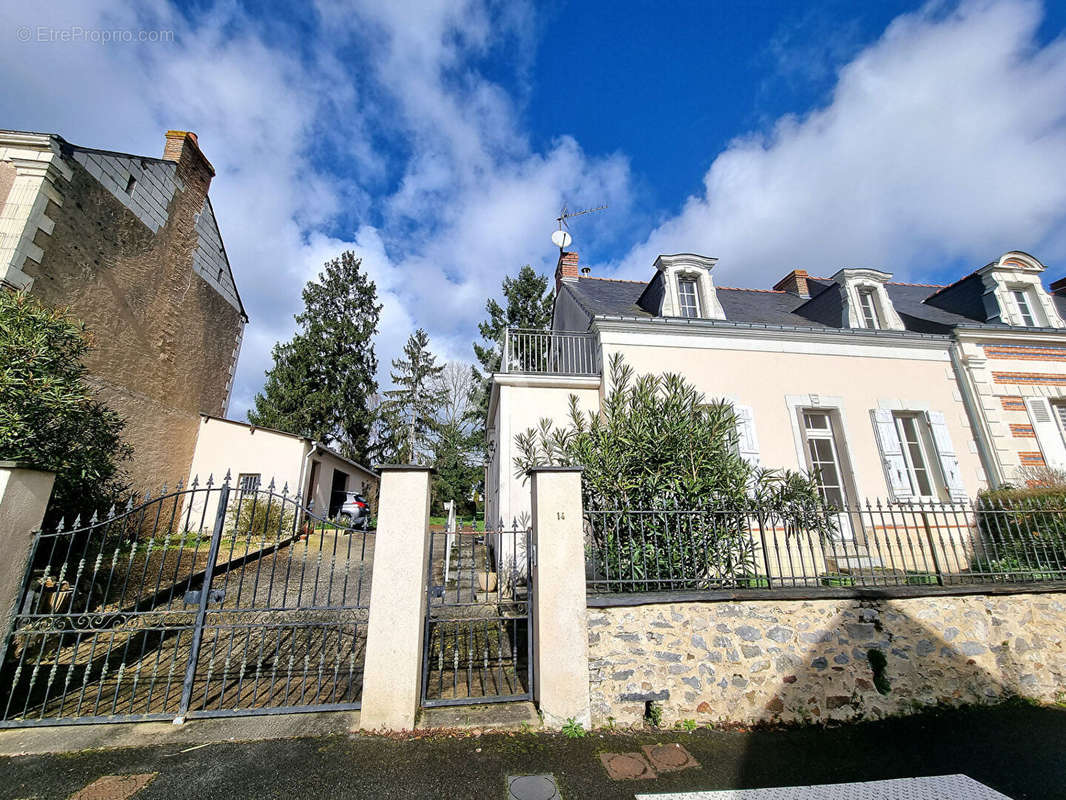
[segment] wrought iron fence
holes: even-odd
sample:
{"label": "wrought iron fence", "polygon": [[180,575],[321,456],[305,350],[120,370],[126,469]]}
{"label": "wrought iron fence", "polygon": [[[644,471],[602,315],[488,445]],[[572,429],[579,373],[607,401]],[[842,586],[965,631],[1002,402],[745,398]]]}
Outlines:
{"label": "wrought iron fence", "polygon": [[431,554],[427,577],[427,604],[423,662],[422,703],[426,707],[531,699],[530,573],[529,530],[516,525],[510,529],[479,531],[473,525],[465,529],[460,523],[455,530],[430,532]]}
{"label": "wrought iron fence", "polygon": [[578,376],[593,376],[601,374],[601,363],[597,337],[591,333],[536,330],[510,329],[505,331],[501,371],[508,373],[571,375]]}
{"label": "wrought iron fence", "polygon": [[375,535],[318,518],[286,489],[230,487],[228,475],[223,483],[191,484],[92,519],[37,532],[13,628],[0,645],[0,726],[268,713],[323,708],[359,708]]}
{"label": "wrought iron fence", "polygon": [[947,586],[965,584],[1035,583],[1066,580],[1066,505],[1058,497],[1052,502],[1037,500],[980,500],[972,504],[870,502],[841,509],[809,508],[774,509],[750,505],[693,509],[611,510],[585,511],[587,589],[591,593],[698,591],[703,590],[772,590],[807,587]]}

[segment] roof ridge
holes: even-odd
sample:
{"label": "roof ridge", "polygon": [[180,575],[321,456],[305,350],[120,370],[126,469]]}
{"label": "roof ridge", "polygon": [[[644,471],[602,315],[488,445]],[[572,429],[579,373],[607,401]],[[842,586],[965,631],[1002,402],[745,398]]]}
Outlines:
{"label": "roof ridge", "polygon": [[647,281],[636,280],[630,279],[608,278],[599,276],[584,275],[579,277],[579,280],[595,280],[617,282],[635,283],[642,284],[646,284],[649,282]]}
{"label": "roof ridge", "polygon": [[886,285],[907,286],[913,286],[927,288],[943,288],[946,286],[942,284],[918,283],[914,282],[888,281]]}
{"label": "roof ridge", "polygon": [[785,290],[765,289],[756,288],[738,287],[716,286],[715,288],[720,290],[741,291],[747,291],[765,293],[779,293],[786,294]]}

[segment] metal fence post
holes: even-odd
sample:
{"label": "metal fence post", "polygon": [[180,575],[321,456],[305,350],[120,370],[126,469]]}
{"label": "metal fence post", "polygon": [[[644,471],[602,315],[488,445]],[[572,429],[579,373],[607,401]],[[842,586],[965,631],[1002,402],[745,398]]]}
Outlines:
{"label": "metal fence post", "polygon": [[[767,589],[772,588],[772,571],[770,565],[767,543],[765,532],[764,511],[760,508],[758,514],[758,518],[761,546],[763,553],[763,559],[766,575]],[[787,545],[787,536],[786,538],[786,547]]]}
{"label": "metal fence post", "polygon": [[228,471],[220,491],[216,515],[194,626],[189,658],[183,683],[183,688],[177,716],[173,721],[174,724],[183,724],[190,705],[207,608],[209,601],[214,569],[219,550],[222,532],[228,507],[230,475]]}

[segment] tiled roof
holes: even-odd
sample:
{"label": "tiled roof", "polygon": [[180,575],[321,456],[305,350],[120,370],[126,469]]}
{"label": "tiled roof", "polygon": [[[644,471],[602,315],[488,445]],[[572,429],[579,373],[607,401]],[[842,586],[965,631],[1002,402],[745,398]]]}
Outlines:
{"label": "tiled roof", "polygon": [[[808,280],[812,298],[805,298],[779,291],[717,287],[717,296],[729,322],[789,326],[818,329],[847,327],[843,318],[843,299],[838,286],[827,279]],[[984,309],[973,302],[968,293],[952,305],[956,310],[950,311],[926,301],[933,295],[943,298],[945,288],[965,291],[966,278],[948,287],[934,285],[890,282],[885,285],[894,307],[908,330],[920,333],[945,334],[955,326],[1002,328],[1003,324],[983,322]],[[656,316],[637,304],[648,284],[630,281],[583,277],[562,285],[591,317],[596,315],[650,318]],[[1061,315],[1066,319],[1066,297],[1051,295]]]}

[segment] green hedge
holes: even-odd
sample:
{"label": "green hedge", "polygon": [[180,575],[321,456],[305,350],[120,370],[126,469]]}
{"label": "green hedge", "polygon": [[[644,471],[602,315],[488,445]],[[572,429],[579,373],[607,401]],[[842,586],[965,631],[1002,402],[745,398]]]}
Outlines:
{"label": "green hedge", "polygon": [[975,557],[972,567],[975,571],[999,573],[1012,580],[1049,580],[1066,578],[1066,488],[1050,488],[1018,489],[1008,488],[982,493],[979,498],[977,516],[983,551]]}

